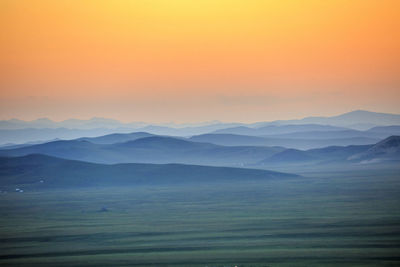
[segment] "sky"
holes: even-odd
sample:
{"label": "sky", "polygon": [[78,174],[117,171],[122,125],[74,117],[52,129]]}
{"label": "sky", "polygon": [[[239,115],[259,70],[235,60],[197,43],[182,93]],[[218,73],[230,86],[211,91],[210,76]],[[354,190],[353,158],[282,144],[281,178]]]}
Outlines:
{"label": "sky", "polygon": [[248,122],[298,118],[313,115],[334,115],[358,109],[400,114],[400,1],[396,0],[216,0],[112,0],[0,0],[0,119],[18,118],[28,120],[45,117],[57,120],[72,118],[86,119],[94,116],[118,119],[122,121],[169,122],[194,122],[214,120]]}

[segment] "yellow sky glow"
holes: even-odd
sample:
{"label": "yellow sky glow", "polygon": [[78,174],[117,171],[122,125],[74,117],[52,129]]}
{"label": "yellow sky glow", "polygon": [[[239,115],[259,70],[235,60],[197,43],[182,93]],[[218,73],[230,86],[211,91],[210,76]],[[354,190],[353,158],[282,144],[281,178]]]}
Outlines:
{"label": "yellow sky glow", "polygon": [[29,119],[46,116],[57,120],[73,117],[84,118],[95,116],[113,117],[126,121],[197,121],[218,119],[228,121],[254,121],[298,117],[310,115],[330,115],[358,108],[399,113],[400,86],[400,20],[399,15],[400,1],[394,0],[279,0],[274,1],[236,0],[152,0],[135,1],[121,0],[106,1],[98,0],[35,0],[2,0],[0,4],[0,119],[15,117]]}

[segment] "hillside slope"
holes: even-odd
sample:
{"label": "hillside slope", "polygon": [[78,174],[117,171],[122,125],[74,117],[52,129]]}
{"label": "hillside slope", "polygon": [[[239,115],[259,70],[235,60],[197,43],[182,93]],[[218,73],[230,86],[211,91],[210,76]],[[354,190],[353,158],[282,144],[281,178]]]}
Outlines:
{"label": "hillside slope", "polygon": [[393,161],[400,161],[400,136],[391,136],[379,142],[367,150],[360,153],[354,155],[349,158],[351,160],[355,160],[360,161],[364,163],[374,162]]}
{"label": "hillside slope", "polygon": [[9,188],[13,186],[22,186],[32,188],[97,186],[118,186],[146,184],[165,184],[215,182],[244,181],[264,179],[287,178],[294,178],[298,175],[263,170],[220,167],[216,167],[189,165],[173,164],[158,165],[156,164],[123,164],[107,165],[62,159],[38,154],[34,154],[21,157],[9,158],[0,157],[0,186],[3,188]]}

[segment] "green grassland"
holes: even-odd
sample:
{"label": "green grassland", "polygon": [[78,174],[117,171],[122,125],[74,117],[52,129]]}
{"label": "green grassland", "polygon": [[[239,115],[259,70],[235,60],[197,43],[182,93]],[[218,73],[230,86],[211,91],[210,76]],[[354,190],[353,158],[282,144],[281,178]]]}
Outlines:
{"label": "green grassland", "polygon": [[323,173],[288,179],[243,183],[224,183],[209,185],[117,187],[56,190],[38,190],[21,193],[9,192],[0,194],[0,265],[11,266],[236,266],[400,266],[400,172],[396,171],[359,171],[345,174]]}

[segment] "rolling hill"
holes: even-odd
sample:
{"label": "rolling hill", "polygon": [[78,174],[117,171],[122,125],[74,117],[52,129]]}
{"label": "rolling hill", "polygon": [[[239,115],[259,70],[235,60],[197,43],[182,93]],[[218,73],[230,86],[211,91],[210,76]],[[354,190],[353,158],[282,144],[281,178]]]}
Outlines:
{"label": "rolling hill", "polygon": [[393,135],[400,135],[400,126],[396,125],[391,125],[393,126],[382,126],[374,127],[368,130],[368,132],[381,133],[385,133],[385,134],[389,133]]}
{"label": "rolling hill", "polygon": [[132,133],[116,133],[102,136],[94,137],[85,137],[79,138],[76,140],[81,140],[88,141],[95,144],[110,144],[126,142],[136,140],[141,138],[153,136],[152,134],[145,132],[134,132]]}
{"label": "rolling hill", "polygon": [[358,138],[382,139],[392,135],[391,131],[383,132],[359,131],[355,130],[341,130],[337,131],[308,131],[300,132],[284,133],[277,135],[265,135],[265,137],[281,138],[292,139],[307,139],[311,140],[324,139],[335,139]]}
{"label": "rolling hill", "polygon": [[289,125],[267,126],[256,128],[251,128],[243,126],[227,128],[216,131],[212,134],[229,134],[251,136],[274,138],[287,139],[335,139],[358,138],[383,139],[392,135],[396,135],[400,133],[400,126],[386,126],[374,127],[370,129],[361,131],[359,130],[350,129],[325,125],[308,124],[306,125]]}
{"label": "rolling hill", "polygon": [[189,137],[189,141],[204,142],[220,145],[229,146],[269,146],[267,147],[277,146],[304,150],[307,149],[321,148],[331,146],[363,145],[370,144],[374,144],[380,141],[382,139],[376,138],[361,137],[339,138],[326,139],[318,138],[314,139],[306,138],[284,138],[280,136],[273,137],[265,136],[251,136],[231,134],[206,134]]}
{"label": "rolling hill", "polygon": [[59,139],[74,139],[84,137],[93,137],[102,136],[108,134],[112,134],[116,132],[123,133],[127,133],[132,132],[132,129],[127,129],[123,128],[113,129],[100,128],[90,129],[78,129],[56,128],[42,128],[38,129],[34,128],[25,128],[23,129],[0,129],[0,144],[14,143],[15,144],[21,144],[29,142],[40,142],[48,140]]}
{"label": "rolling hill", "polygon": [[155,163],[159,164],[172,163],[235,167],[250,166],[265,166],[299,164],[316,164],[343,163],[350,164],[368,160],[372,161],[377,158],[397,160],[398,148],[395,146],[396,142],[387,140],[397,140],[397,136],[388,138],[376,144],[366,145],[334,146],[308,150],[288,149],[281,147],[249,146],[223,146],[209,143],[189,141],[185,139],[160,136],[151,136],[121,143],[107,144],[97,144],[84,140],[57,141],[11,149],[0,150],[0,156],[13,157],[23,156],[31,154],[42,154],[67,159],[84,161],[103,164],[130,163]]}
{"label": "rolling hill", "polygon": [[293,125],[287,124],[289,125],[270,125],[259,127],[253,128],[242,126],[227,128],[214,131],[213,133],[235,134],[244,135],[256,136],[271,135],[284,134],[298,132],[321,131],[338,131],[349,130],[342,127],[337,127],[328,125],[310,124],[297,125]]}
{"label": "rolling hill", "polygon": [[115,186],[132,186],[144,184],[171,184],[224,182],[241,181],[243,182],[270,179],[294,178],[298,175],[262,170],[234,168],[171,164],[162,165],[152,164],[123,164],[109,165],[97,164],[79,161],[68,160],[37,154],[20,157],[16,157],[10,158],[0,157],[0,185],[3,191],[6,188],[14,190],[15,186],[26,190],[63,187]]}
{"label": "rolling hill", "polygon": [[0,150],[0,156],[22,156],[30,154],[43,154],[62,158],[109,164],[116,163],[177,163],[211,165],[238,166],[243,166],[249,164],[253,164],[271,155],[284,150],[284,148],[272,147],[234,146],[230,147],[217,145],[206,143],[192,142],[177,138],[157,136],[152,136],[122,143],[110,144],[94,144],[88,141],[81,140],[59,141],[13,149]]}

